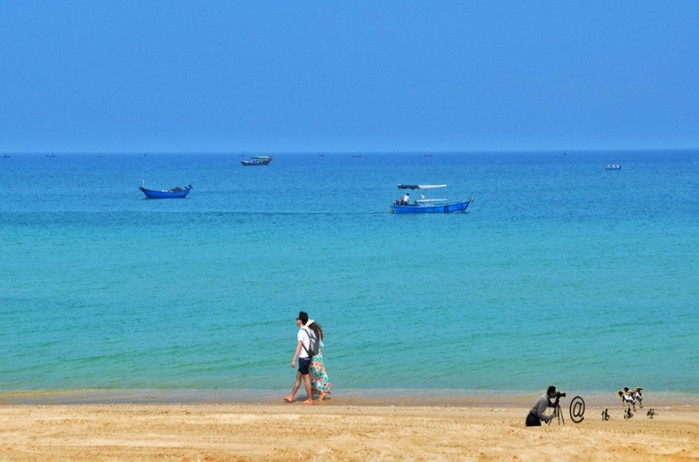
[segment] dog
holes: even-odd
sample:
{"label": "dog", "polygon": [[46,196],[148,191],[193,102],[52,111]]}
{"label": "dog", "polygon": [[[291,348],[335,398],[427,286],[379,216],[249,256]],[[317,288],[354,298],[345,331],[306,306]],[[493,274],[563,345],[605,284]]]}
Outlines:
{"label": "dog", "polygon": [[643,402],[642,404],[643,396],[643,388],[641,387],[635,387],[635,388],[631,390],[633,398],[638,402],[639,406],[639,408],[643,408]]}
{"label": "dog", "polygon": [[624,388],[618,391],[617,394],[621,401],[622,405],[625,409],[630,411],[631,408],[633,408],[633,411],[637,411],[635,405],[636,401],[633,393],[628,387],[624,387]]}

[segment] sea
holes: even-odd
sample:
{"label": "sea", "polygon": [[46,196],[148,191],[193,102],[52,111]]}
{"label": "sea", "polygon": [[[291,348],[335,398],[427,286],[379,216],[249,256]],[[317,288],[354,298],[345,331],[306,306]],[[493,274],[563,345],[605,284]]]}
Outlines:
{"label": "sea", "polygon": [[[568,392],[613,394],[625,386],[697,399],[699,388],[699,150],[647,151],[594,151],[590,152],[273,153],[269,166],[244,167],[238,153],[18,153],[0,157],[0,396],[98,391],[131,397],[160,396],[281,396],[291,389],[296,371],[290,367],[296,341],[298,311],[306,311],[325,331],[324,361],[336,396],[381,393],[525,393],[537,398],[551,383]],[[438,195],[453,199],[474,198],[466,213],[411,215],[390,214],[390,204],[402,195],[397,184],[448,184]],[[138,188],[142,184],[154,189],[193,185],[187,199],[148,200]],[[621,170],[605,170],[609,163],[621,164]]]}

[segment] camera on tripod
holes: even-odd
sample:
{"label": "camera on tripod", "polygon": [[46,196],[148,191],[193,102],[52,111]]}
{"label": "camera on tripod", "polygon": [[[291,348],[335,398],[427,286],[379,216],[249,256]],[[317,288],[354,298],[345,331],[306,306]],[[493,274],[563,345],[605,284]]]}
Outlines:
{"label": "camera on tripod", "polygon": [[554,407],[559,408],[560,406],[560,398],[562,397],[566,397],[566,393],[564,392],[556,391],[553,402]]}
{"label": "camera on tripod", "polygon": [[[564,425],[565,424],[560,405],[560,397],[567,397],[565,392],[556,391],[554,395],[548,395],[554,398],[552,405],[554,407],[554,411],[551,417],[555,416],[557,419],[560,425],[562,421]],[[552,419],[548,421],[549,425]]]}

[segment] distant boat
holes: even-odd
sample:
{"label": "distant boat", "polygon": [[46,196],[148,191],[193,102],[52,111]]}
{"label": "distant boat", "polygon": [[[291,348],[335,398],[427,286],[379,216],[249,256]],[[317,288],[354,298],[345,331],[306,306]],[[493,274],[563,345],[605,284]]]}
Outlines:
{"label": "distant boat", "polygon": [[605,168],[607,170],[621,170],[622,168],[620,164],[607,164]]}
{"label": "distant boat", "polygon": [[0,156],[2,158],[8,158],[12,157],[8,154],[5,153]]}
{"label": "distant boat", "polygon": [[184,198],[188,195],[192,188],[192,186],[190,185],[183,187],[176,187],[169,190],[154,190],[145,188],[145,186],[142,182],[143,185],[138,188],[146,195],[147,198],[156,199],[179,198]]}
{"label": "distant boat", "polygon": [[249,159],[245,160],[241,160],[241,164],[245,166],[255,166],[268,165],[273,159],[269,156],[254,156]]}
{"label": "distant boat", "polygon": [[[391,212],[400,214],[417,213],[441,213],[464,212],[474,199],[471,197],[461,201],[453,201],[451,202],[446,199],[429,199],[420,193],[420,198],[415,200],[411,203],[408,192],[403,197],[397,200],[391,206]],[[446,188],[447,185],[408,185],[398,184],[398,190],[422,190],[442,188]]]}
{"label": "distant boat", "polygon": [[360,154],[353,154],[352,157],[355,158],[360,158],[363,156]]}
{"label": "distant boat", "polygon": [[424,157],[432,157],[432,154],[424,154]]}

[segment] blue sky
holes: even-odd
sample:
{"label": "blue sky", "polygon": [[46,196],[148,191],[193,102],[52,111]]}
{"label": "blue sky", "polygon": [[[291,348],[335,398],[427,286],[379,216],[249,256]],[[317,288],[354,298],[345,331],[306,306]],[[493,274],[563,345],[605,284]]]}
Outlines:
{"label": "blue sky", "polygon": [[312,152],[553,150],[699,148],[699,1],[438,1],[289,1],[7,0],[0,3],[0,152]]}

